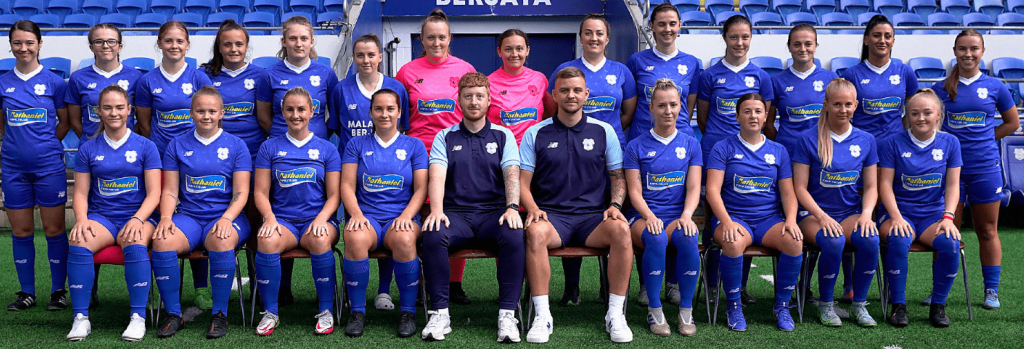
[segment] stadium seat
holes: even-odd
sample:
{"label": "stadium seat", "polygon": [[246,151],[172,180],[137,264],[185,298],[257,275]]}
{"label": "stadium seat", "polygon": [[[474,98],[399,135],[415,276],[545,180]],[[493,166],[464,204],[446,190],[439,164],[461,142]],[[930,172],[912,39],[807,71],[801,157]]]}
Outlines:
{"label": "stadium seat", "polygon": [[803,7],[802,0],[773,0],[771,2],[773,11],[779,13],[784,19],[790,14],[799,12],[803,11]]}
{"label": "stadium seat", "polygon": [[991,17],[992,21],[996,21],[999,14],[1003,13],[1005,9],[1002,0],[973,0],[974,8],[976,12],[985,14]]}
{"label": "stadium seat", "polygon": [[[51,14],[47,14],[43,13],[30,16],[28,19],[33,22],[37,24],[41,28],[60,28],[60,21],[59,16]],[[62,33],[53,31],[45,31],[41,33],[44,35],[67,35],[66,33]]]}
{"label": "stadium seat", "polygon": [[69,79],[71,71],[71,62],[69,59],[61,57],[49,57],[40,59],[40,64],[44,66],[47,69],[53,72],[59,76],[64,79]]}
{"label": "stadium seat", "polygon": [[149,72],[151,70],[155,68],[156,64],[155,60],[151,58],[145,57],[133,57],[122,60],[122,64],[126,66],[132,67],[138,70],[143,73]]}
{"label": "stadium seat", "polygon": [[198,61],[196,58],[192,57],[185,57],[185,59],[184,59],[187,65],[191,66],[193,68],[197,69],[199,68]]}
{"label": "stadium seat", "polygon": [[82,69],[87,68],[95,63],[95,58],[91,57],[80,60],[77,70],[81,70]]}
{"label": "stadium seat", "polygon": [[249,12],[250,4],[249,0],[220,0],[219,9],[223,12],[228,12],[236,14],[240,19],[245,13]]}
{"label": "stadium seat", "polygon": [[970,3],[966,0],[940,0],[940,7],[942,11],[952,14],[957,17],[958,21],[962,22],[964,20],[962,18],[964,14],[971,12],[971,8]]}
{"label": "stadium seat", "polygon": [[729,17],[725,15],[725,18],[718,18],[725,12],[730,12],[734,11],[734,4],[733,0],[705,0],[705,11],[710,12],[716,23],[722,23]]}
{"label": "stadium seat", "polygon": [[911,31],[912,36],[913,35],[946,35],[949,33],[947,32],[942,30],[928,29],[916,29]]}
{"label": "stadium seat", "polygon": [[852,17],[857,18],[859,14],[871,11],[871,3],[867,0],[840,0],[840,6],[841,10],[847,13]]}
{"label": "stadium seat", "polygon": [[181,12],[181,0],[151,0],[150,6],[150,10],[154,13],[159,13],[164,15],[170,17],[177,13]]}
{"label": "stadium seat", "polygon": [[307,20],[315,26],[316,21],[314,19],[313,15],[308,13],[302,12],[290,12],[283,14],[281,17],[281,21],[283,22],[288,19],[296,16],[301,17],[306,17]]}
{"label": "stadium seat", "polygon": [[768,0],[739,0],[739,7],[741,12],[743,12],[749,19],[754,14],[768,11],[769,7]]}
{"label": "stadium seat", "polygon": [[[997,24],[1000,26],[1024,26],[1024,14],[1022,14],[1011,12],[1000,14],[997,18]],[[1021,34],[1021,30],[1015,30],[1011,31],[1017,34]]]}
{"label": "stadium seat", "polygon": [[148,0],[118,0],[116,7],[116,12],[121,13],[128,14],[134,18],[138,16],[142,13],[145,13],[149,11]]}
{"label": "stadium seat", "polygon": [[254,0],[253,5],[254,11],[264,12],[273,14],[278,22],[282,20],[281,15],[285,9],[284,0]]}
{"label": "stadium seat", "polygon": [[125,28],[133,26],[132,20],[132,16],[124,13],[112,13],[101,16],[97,23],[108,23],[113,25],[118,28]]}
{"label": "stadium seat", "polygon": [[[22,20],[24,17],[19,14],[9,13],[0,15],[0,26],[4,27],[9,28],[16,22]],[[9,34],[5,32],[1,35],[6,36]]]}
{"label": "stadium seat", "polygon": [[871,18],[876,15],[877,15],[881,14],[877,12],[866,12],[861,14],[856,17],[858,27],[859,26],[865,26],[869,23]]}
{"label": "stadium seat", "polygon": [[250,62],[255,65],[263,68],[267,68],[275,64],[279,61],[277,57],[271,56],[266,56],[262,57],[257,57]]}
{"label": "stadium seat", "polygon": [[891,20],[895,14],[903,12],[903,2],[900,0],[874,0],[874,10],[886,16]]}
{"label": "stadium seat", "polygon": [[[982,13],[968,13],[963,15],[962,20],[964,26],[972,27],[973,26],[994,26],[995,24],[994,20],[986,14]],[[983,34],[987,33],[987,30],[978,30]]]}
{"label": "stadium seat", "polygon": [[719,62],[724,57],[720,56],[719,57],[715,57],[711,58],[709,62],[709,66],[713,66]]}
{"label": "stadium seat", "polygon": [[835,57],[830,60],[830,69],[838,75],[842,76],[844,71],[848,68],[856,65],[860,63],[860,59],[856,57]]}
{"label": "stadium seat", "polygon": [[1021,34],[1021,31],[1002,29],[992,29],[994,30],[989,30],[989,35],[1010,35]]}
{"label": "stadium seat", "polygon": [[1019,13],[1020,14],[1024,14],[1024,0],[1007,0],[1007,4],[1006,8],[1011,12]]}
{"label": "stadium seat", "polygon": [[773,76],[779,73],[784,69],[783,62],[779,58],[771,56],[762,56],[750,58],[750,62],[757,66],[768,73],[768,74]]}
{"label": "stadium seat", "polygon": [[940,59],[931,57],[917,57],[909,60],[908,62],[910,66],[914,71],[918,79],[926,79],[941,78],[945,76],[946,70],[943,65],[943,63]]}
{"label": "stadium seat", "polygon": [[[793,59],[788,57],[785,63],[785,69],[787,69],[792,65]],[[816,58],[814,60],[814,64],[818,67],[824,68],[821,63],[820,59]]]}
{"label": "stadium seat", "polygon": [[733,11],[726,11],[724,12],[720,12],[718,17],[714,17],[716,18],[716,25],[722,26],[728,19],[729,18],[736,15],[743,16],[743,14],[739,12]]}
{"label": "stadium seat", "polygon": [[[926,26],[920,15],[913,13],[906,12],[908,13],[897,13],[891,17],[893,23],[895,27],[916,26]],[[900,30],[895,30],[897,35],[909,34],[909,30]]]}
{"label": "stadium seat", "polygon": [[50,0],[47,6],[46,11],[48,13],[57,15],[61,18],[62,22],[66,16],[70,14],[78,11],[79,5],[79,0]]}
{"label": "stadium seat", "polygon": [[[983,74],[991,76],[993,75],[986,65],[984,60],[981,60],[979,69]],[[951,62],[950,63],[951,69],[956,66],[956,59],[954,58],[949,61]]]}
{"label": "stadium seat", "polygon": [[7,13],[11,13],[11,4],[9,0],[0,0],[0,14]]}
{"label": "stadium seat", "polygon": [[821,24],[825,26],[854,26],[854,20],[849,14],[841,12],[824,13],[821,20]]}
{"label": "stadium seat", "polygon": [[184,13],[179,13],[172,16],[171,19],[177,21],[184,23],[187,28],[191,28],[202,27],[205,22],[202,15],[197,13],[183,12]]}
{"label": "stadium seat", "polygon": [[38,14],[45,13],[45,6],[43,1],[33,0],[14,0],[11,10],[14,13],[26,17],[32,16]]}
{"label": "stadium seat", "polygon": [[[317,15],[317,24],[322,26],[327,24],[329,22],[339,22],[343,21],[344,13],[338,12],[326,11],[328,12],[322,12]],[[696,11],[706,15],[706,13],[700,11]],[[684,20],[684,26],[690,24],[685,24]],[[709,21],[707,25],[711,25]],[[681,13],[681,18],[683,16]],[[708,17],[710,19],[709,14]]]}
{"label": "stadium seat", "polygon": [[114,11],[114,0],[83,0],[82,7],[82,12],[90,14],[98,18],[103,15]]}
{"label": "stadium seat", "polygon": [[345,9],[345,4],[347,0],[323,0],[323,6],[326,11],[339,12],[344,13]]}
{"label": "stadium seat", "polygon": [[329,67],[332,67],[332,61],[330,58],[323,56],[318,56],[317,61],[319,63]]}
{"label": "stadium seat", "polygon": [[786,16],[787,25],[791,26],[795,26],[801,24],[817,25],[817,18],[812,14],[804,12],[796,12],[790,14]]}
{"label": "stadium seat", "polygon": [[217,7],[216,0],[186,0],[185,3],[184,10],[189,13],[195,13],[201,15],[203,20],[198,23],[205,23],[206,17],[210,14],[215,12]]}
{"label": "stadium seat", "polygon": [[[756,13],[750,18],[754,26],[783,26],[784,24],[780,15],[776,13],[770,12],[759,12],[761,13]],[[769,30],[762,30],[764,29],[758,31],[762,34],[769,33]]]}
{"label": "stadium seat", "polygon": [[912,12],[917,14],[921,16],[922,18],[926,18],[930,15],[939,11],[939,9],[935,0],[908,0],[907,4],[907,8],[908,12]]}
{"label": "stadium seat", "polygon": [[836,30],[836,34],[853,35],[863,35],[863,30],[859,29],[839,29],[841,30]]}
{"label": "stadium seat", "polygon": [[135,27],[143,27],[147,28],[151,27],[156,28],[161,26],[168,21],[168,16],[160,13],[144,13],[135,18]]}
{"label": "stadium seat", "polygon": [[992,72],[995,77],[1007,79],[1024,79],[1024,60],[1013,57],[1000,57],[992,60]]}
{"label": "stadium seat", "polygon": [[289,0],[289,7],[292,12],[304,12],[309,14],[313,16],[320,11],[320,6],[321,0]]}
{"label": "stadium seat", "polygon": [[947,13],[938,12],[932,14],[927,17],[928,26],[934,27],[941,26],[960,26],[960,22],[958,21],[957,17],[951,14]]}
{"label": "stadium seat", "polygon": [[810,12],[815,15],[819,23],[821,23],[824,13],[831,13],[836,11],[836,4],[835,0],[806,0],[806,6]]}
{"label": "stadium seat", "polygon": [[3,58],[5,59],[0,59],[0,75],[4,74],[15,68],[16,64],[16,58]]}
{"label": "stadium seat", "polygon": [[[244,15],[243,20],[244,26],[249,27],[277,27],[274,14],[265,12],[251,12]],[[258,30],[254,31],[249,31],[251,35],[266,35],[268,31],[262,30]]]}
{"label": "stadium seat", "polygon": [[1020,129],[1003,138],[999,141],[1003,166],[1004,183],[1011,192],[1014,201],[1021,205],[1020,200],[1024,200],[1024,133]]}
{"label": "stadium seat", "polygon": [[97,23],[97,17],[87,13],[77,13],[75,14],[71,14],[66,17],[63,23],[63,28],[90,28]]}
{"label": "stadium seat", "polygon": [[671,0],[670,3],[675,6],[680,13],[685,13],[691,11],[699,11],[701,5],[700,0]]}
{"label": "stadium seat", "polygon": [[229,19],[239,23],[238,15],[231,12],[218,12],[210,14],[207,18],[206,25],[208,27],[218,27],[225,21]]}

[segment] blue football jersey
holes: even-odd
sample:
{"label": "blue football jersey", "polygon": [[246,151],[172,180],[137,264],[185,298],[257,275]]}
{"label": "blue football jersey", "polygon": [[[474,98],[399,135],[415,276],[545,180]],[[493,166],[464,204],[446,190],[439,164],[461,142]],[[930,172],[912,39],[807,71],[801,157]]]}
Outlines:
{"label": "blue football jersey", "polygon": [[576,67],[583,72],[590,94],[583,107],[583,112],[588,116],[606,123],[612,127],[618,139],[620,146],[624,147],[626,143],[625,137],[621,123],[621,105],[623,101],[637,96],[636,85],[632,75],[627,67],[621,63],[606,59],[599,66],[591,66],[582,58],[562,63],[549,77],[548,92],[554,92],[557,72],[566,67]]}
{"label": "blue football jersey", "polygon": [[3,93],[0,97],[5,115],[5,129],[3,146],[0,157],[4,171],[29,172],[44,174],[64,171],[63,147],[56,135],[56,126],[58,122],[56,111],[66,107],[65,100],[67,85],[62,78],[41,66],[36,70],[24,76],[14,69],[0,76],[0,89]]}
{"label": "blue football jersey", "polygon": [[779,190],[778,181],[792,177],[791,161],[788,154],[780,144],[767,139],[753,151],[737,134],[718,142],[713,149],[708,160],[707,168],[725,171],[721,191],[721,196],[727,211],[732,219],[747,222],[755,222],[774,214],[783,215]]}
{"label": "blue football jersey", "polygon": [[435,137],[430,154],[430,163],[442,165],[446,168],[444,199],[444,210],[458,212],[475,212],[501,210],[506,206],[505,184],[503,172],[505,168],[520,165],[519,153],[514,134],[507,128],[493,124],[485,119],[486,123],[482,129],[475,133],[470,132],[462,122],[444,129]]}
{"label": "blue football jersey", "polygon": [[[663,138],[650,131],[646,134],[628,143],[624,153],[623,169],[639,169],[642,188],[642,195],[650,210],[658,217],[677,217],[681,215],[685,205],[687,176],[691,166],[702,166],[702,152],[698,141],[678,131],[668,139]],[[627,210],[627,215],[637,214],[636,209],[631,206]]]}
{"label": "blue football jersey", "polygon": [[937,132],[931,141],[926,143],[917,141],[908,130],[892,136],[881,141],[879,147],[879,167],[894,169],[893,188],[899,210],[903,216],[921,218],[941,213],[945,208],[944,198],[947,169],[963,166],[960,144],[955,136],[942,132]]}
{"label": "blue football jersey", "polygon": [[222,216],[229,206],[233,195],[233,173],[240,171],[252,171],[252,159],[244,142],[240,138],[220,130],[208,144],[200,140],[195,132],[189,132],[171,140],[163,157],[162,165],[165,171],[179,171],[179,201],[178,212],[184,213],[199,220],[211,220]]}
{"label": "blue football jersey", "polygon": [[230,71],[223,67],[218,76],[212,76],[204,69],[212,83],[218,90],[224,101],[224,107],[225,113],[222,120],[222,126],[225,131],[242,139],[246,144],[251,155],[255,157],[261,145],[268,137],[260,126],[255,112],[256,104],[256,83],[265,78],[265,69],[248,63],[237,71]]}
{"label": "blue football jersey", "polygon": [[373,134],[353,138],[346,147],[341,163],[358,163],[358,170],[356,174],[356,196],[364,216],[380,220],[389,220],[398,217],[409,204],[414,191],[414,170],[428,169],[428,155],[421,140],[399,133],[389,142],[385,143]]}
{"label": "blue football jersey", "polygon": [[679,51],[670,56],[664,55],[652,48],[631,55],[626,64],[636,82],[638,100],[636,109],[627,136],[627,142],[631,142],[635,139],[646,135],[653,126],[651,119],[650,105],[655,84],[661,78],[671,79],[676,85],[680,92],[680,113],[677,122],[677,129],[684,134],[693,137],[693,130],[690,126],[690,117],[688,113],[687,97],[691,94],[697,94],[697,82],[701,72],[700,63],[696,57]]}
{"label": "blue football jersey", "polygon": [[296,87],[302,87],[309,92],[313,100],[313,114],[308,127],[316,136],[325,139],[329,138],[326,120],[326,111],[330,102],[328,98],[330,93],[338,82],[337,76],[332,68],[310,59],[304,67],[297,67],[283,60],[267,68],[265,78],[257,81],[256,100],[271,103],[273,108],[273,122],[269,133],[272,138],[287,133],[287,126],[282,115],[282,108],[283,98],[287,91]]}
{"label": "blue football jersey", "polygon": [[738,99],[748,93],[758,93],[767,101],[771,101],[775,98],[770,77],[765,71],[753,64],[749,60],[737,67],[727,67],[726,61],[722,60],[701,73],[699,80],[697,99],[709,102],[709,110],[705,133],[701,140],[701,147],[706,152],[710,152],[718,141],[735,136],[741,130],[735,116],[738,105]]}
{"label": "blue football jersey", "polygon": [[854,126],[873,135],[879,140],[903,131],[902,119],[904,99],[917,91],[918,87],[918,82],[915,74],[909,66],[893,61],[881,69],[871,66],[864,60],[859,64],[849,68],[844,73],[843,78],[853,83],[857,90],[858,106],[851,121]]}
{"label": "blue football jersey", "polygon": [[[88,212],[100,214],[116,222],[126,220],[137,213],[147,194],[144,171],[162,168],[160,156],[154,144],[149,140],[129,131],[120,142],[115,143],[103,134],[80,145],[74,168],[75,172],[90,173],[88,204]],[[147,219],[149,215],[147,214],[138,218]]]}
{"label": "blue football jersey", "polygon": [[[99,93],[108,86],[116,85],[128,92],[129,98],[128,102],[129,106],[134,105],[135,84],[143,74],[134,68],[122,65],[110,72],[104,72],[94,65],[76,71],[72,73],[68,82],[68,90],[65,100],[66,104],[75,105],[81,107],[82,127],[82,140],[96,137],[101,121],[98,112]],[[135,122],[135,113],[133,107],[127,119],[127,128],[133,131]]]}
{"label": "blue football jersey", "polygon": [[862,197],[858,190],[863,187],[862,173],[864,168],[878,164],[878,158],[875,137],[852,126],[846,135],[832,135],[832,162],[830,168],[823,168],[818,153],[818,134],[816,129],[806,130],[799,139],[792,161],[810,166],[807,189],[819,207],[827,214],[834,216],[852,211],[859,212],[862,207]]}
{"label": "blue football jersey", "polygon": [[269,169],[271,173],[271,206],[276,216],[286,220],[296,222],[309,220],[315,218],[323,208],[327,198],[325,178],[327,172],[341,172],[341,157],[334,145],[310,133],[309,138],[301,141],[296,140],[287,134],[272,138],[263,143],[254,162],[255,168]]}
{"label": "blue football jersey", "polygon": [[165,72],[162,66],[152,70],[141,77],[136,85],[135,96],[136,107],[152,108],[150,140],[154,142],[161,155],[165,152],[169,142],[177,137],[188,133],[194,129],[194,123],[190,114],[191,103],[194,93],[203,87],[211,85],[209,78],[203,73],[190,66],[186,65],[175,75],[171,75]]}
{"label": "blue football jersey", "polygon": [[399,110],[403,112],[399,120],[399,130],[409,130],[408,99],[408,93],[403,85],[395,79],[380,74],[377,85],[373,91],[366,90],[359,81],[357,74],[353,74],[341,81],[332,91],[330,97],[331,108],[328,123],[329,129],[338,131],[340,140],[338,147],[339,153],[344,153],[345,147],[350,140],[357,136],[368,135],[372,133],[372,119],[370,115],[370,105],[372,94],[381,89],[389,89],[396,92],[400,99]]}
{"label": "blue football jersey", "polygon": [[791,67],[771,77],[775,99],[772,105],[776,107],[779,129],[775,141],[783,145],[790,154],[794,155],[798,144],[802,142],[801,135],[808,130],[816,129],[825,96],[825,89],[830,82],[838,76],[834,72],[816,66],[806,73],[798,72]]}
{"label": "blue football jersey", "polygon": [[961,146],[962,154],[965,159],[962,174],[981,174],[1001,171],[998,144],[995,140],[994,130],[997,125],[995,116],[1016,106],[1006,85],[997,79],[980,73],[980,78],[966,85],[962,78],[957,87],[957,96],[954,102],[942,86],[944,82],[937,82],[932,88],[944,103],[946,112],[942,130],[957,137]]}

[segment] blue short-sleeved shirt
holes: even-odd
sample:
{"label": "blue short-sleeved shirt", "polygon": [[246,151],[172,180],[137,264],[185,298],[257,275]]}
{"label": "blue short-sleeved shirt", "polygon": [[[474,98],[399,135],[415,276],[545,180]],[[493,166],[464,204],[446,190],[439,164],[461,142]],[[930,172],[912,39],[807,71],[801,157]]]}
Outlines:
{"label": "blue short-sleeved shirt", "polygon": [[[642,195],[650,210],[658,217],[679,217],[684,210],[686,194],[686,182],[692,166],[702,166],[702,152],[698,141],[694,138],[678,132],[667,139],[654,134],[653,130],[629,143],[624,153],[623,169],[639,169],[642,185]],[[636,208],[630,207],[626,214],[637,214]]]}
{"label": "blue short-sleeved shirt", "polygon": [[920,142],[910,134],[908,130],[882,140],[879,144],[879,167],[894,169],[893,190],[901,214],[911,217],[924,217],[940,213],[945,209],[944,198],[947,169],[963,166],[960,144],[954,135],[938,131],[930,142]]}
{"label": "blue short-sleeved shirt", "polygon": [[162,163],[164,171],[179,171],[179,202],[178,211],[201,221],[215,219],[223,215],[230,205],[233,194],[233,173],[240,171],[252,171],[252,159],[245,144],[240,138],[220,130],[208,144],[199,139],[195,131],[179,136],[171,141],[164,154]]}
{"label": "blue short-sleeved shirt", "polygon": [[310,133],[308,138],[302,141],[296,140],[287,134],[272,138],[263,143],[254,162],[254,168],[269,169],[271,173],[271,206],[276,216],[285,220],[297,222],[315,218],[322,210],[327,198],[325,178],[327,172],[341,172],[341,158],[333,144]]}
{"label": "blue short-sleeved shirt", "polygon": [[316,136],[325,139],[329,138],[326,119],[330,93],[339,81],[333,69],[311,59],[302,67],[297,67],[284,60],[277,63],[267,68],[265,78],[257,81],[256,96],[257,101],[272,103],[273,112],[273,121],[270,131],[270,137],[280,136],[287,132],[287,126],[282,114],[282,108],[283,98],[287,91],[296,87],[302,87],[309,92],[313,100],[313,114],[308,127]]}
{"label": "blue short-sleeved shirt", "polygon": [[[68,89],[65,99],[66,104],[78,105],[81,109],[82,125],[82,139],[92,138],[98,131],[101,121],[98,112],[98,100],[100,92],[105,88],[112,85],[116,85],[127,91],[129,95],[128,103],[130,107],[134,102],[134,88],[136,83],[143,74],[134,68],[122,64],[110,72],[105,72],[93,65],[87,68],[78,70],[72,73],[68,82]],[[127,119],[127,128],[130,130],[134,129],[135,119],[135,112],[133,107]]]}
{"label": "blue short-sleeved shirt", "polygon": [[339,140],[338,151],[343,154],[347,144],[353,137],[371,134],[373,125],[370,114],[372,94],[382,89],[390,89],[398,94],[400,101],[399,107],[403,114],[399,120],[399,130],[409,130],[408,99],[408,93],[403,85],[395,79],[379,74],[377,85],[373,91],[365,90],[356,73],[340,81],[330,94],[331,107],[328,123],[328,129],[339,131]]}
{"label": "blue short-sleeved shirt", "polygon": [[710,152],[718,141],[737,135],[740,129],[735,117],[739,98],[748,93],[758,93],[767,101],[771,102],[775,98],[770,77],[765,71],[753,64],[748,60],[737,67],[727,66],[725,60],[721,60],[701,73],[698,84],[697,96],[698,100],[708,101],[710,105],[706,127],[706,131],[701,140],[701,147],[706,152]]}
{"label": "blue short-sleeved shirt", "polygon": [[775,141],[783,145],[790,154],[795,156],[795,150],[802,140],[801,135],[808,130],[816,129],[825,96],[825,89],[831,81],[838,77],[834,72],[815,66],[810,71],[803,73],[797,71],[791,67],[776,75],[771,77],[775,99],[772,105],[776,107],[779,129]]}
{"label": "blue short-sleeved shirt", "polygon": [[255,90],[257,82],[265,78],[265,69],[251,64],[247,64],[237,71],[230,71],[225,68],[216,76],[209,75],[209,71],[204,69],[212,83],[218,90],[224,101],[225,114],[222,120],[222,126],[225,131],[242,139],[246,144],[251,155],[255,156],[263,142],[267,139],[267,135],[260,126],[255,112],[256,104]]}
{"label": "blue short-sleeved shirt", "polygon": [[0,76],[0,89],[4,93],[0,95],[5,119],[5,128],[3,148],[0,152],[0,163],[3,167],[3,171],[32,172],[39,174],[47,174],[64,171],[63,147],[56,135],[56,126],[58,122],[56,111],[66,107],[65,100],[67,85],[64,80],[41,65],[37,70],[25,75],[14,69]]}
{"label": "blue short-sleeved shirt", "polygon": [[521,168],[534,173],[531,184],[531,191],[539,208],[546,211],[566,214],[595,213],[604,211],[607,200],[607,172],[622,169],[622,148],[611,125],[585,115],[573,127],[565,126],[557,116],[547,119],[529,128],[524,135],[520,151]]}
{"label": "blue short-sleeved shirt", "polygon": [[680,92],[680,111],[676,128],[685,135],[694,136],[688,113],[687,97],[691,94],[696,94],[701,68],[699,60],[694,56],[678,51],[670,55],[665,55],[653,48],[632,54],[626,64],[636,82],[638,100],[636,109],[627,136],[627,142],[631,142],[635,139],[646,135],[653,126],[651,119],[650,104],[653,94],[654,87],[658,79],[666,78],[671,79],[676,85]]}
{"label": "blue short-sleeved shirt", "polygon": [[470,132],[465,126],[463,122],[441,130],[433,141],[430,153],[430,164],[438,164],[446,167],[446,174],[444,198],[444,211],[463,212],[476,212],[501,210],[506,206],[507,200],[505,192],[504,169],[520,165],[519,152],[514,135],[511,131],[504,127],[490,123],[485,117],[486,123],[482,129],[475,133]]}
{"label": "blue short-sleeved shirt", "polygon": [[816,129],[807,130],[800,136],[792,162],[810,165],[807,189],[819,207],[828,215],[834,216],[853,211],[859,211],[862,206],[862,197],[858,190],[863,187],[862,173],[864,168],[878,164],[878,158],[875,138],[868,133],[851,126],[847,134],[831,136],[832,146],[832,162],[830,167],[823,169],[818,150],[818,134]]}
{"label": "blue short-sleeved shirt", "polygon": [[944,116],[943,131],[956,136],[960,143],[965,161],[961,174],[983,174],[1001,171],[998,144],[995,138],[994,130],[997,125],[995,116],[1016,106],[1006,85],[997,79],[980,73],[978,79],[966,84],[962,77],[957,86],[957,96],[955,101],[951,100],[948,93],[943,87],[944,82],[937,82],[932,88],[945,105],[946,115]]}
{"label": "blue short-sleeved shirt", "polygon": [[909,66],[890,60],[890,63],[880,69],[870,66],[866,61],[845,70],[843,78],[853,83],[856,88],[859,104],[851,121],[854,126],[873,135],[878,139],[883,139],[891,135],[903,132],[902,117],[903,113],[904,99],[917,91],[918,87],[918,82],[915,74]]}
{"label": "blue short-sleeved shirt", "polygon": [[356,196],[364,216],[380,220],[389,220],[398,217],[408,205],[414,190],[414,170],[428,169],[428,155],[421,140],[402,134],[397,134],[388,142],[384,142],[375,134],[353,137],[346,147],[341,163],[358,163],[358,170],[356,176]]}
{"label": "blue short-sleeved shirt", "polygon": [[[151,141],[129,131],[120,142],[113,142],[103,134],[80,145],[74,168],[76,172],[89,173],[91,178],[88,200],[88,212],[100,214],[115,221],[127,220],[137,212],[147,195],[144,171],[162,168],[160,155]],[[138,218],[147,219],[148,215]]]}
{"label": "blue short-sleeved shirt", "polygon": [[626,142],[620,115],[622,102],[637,96],[636,85],[632,75],[627,67],[621,63],[605,59],[598,66],[591,66],[582,58],[562,63],[549,77],[548,92],[554,92],[557,72],[566,67],[577,67],[583,72],[590,94],[583,107],[583,112],[588,116],[606,123],[612,127],[618,139],[620,146],[625,146]]}
{"label": "blue short-sleeved shirt", "polygon": [[191,103],[194,93],[203,87],[211,85],[209,78],[203,73],[190,66],[186,65],[175,75],[171,75],[165,72],[162,66],[152,70],[141,77],[136,85],[135,96],[135,103],[137,107],[152,108],[151,132],[149,137],[154,143],[161,154],[165,152],[169,142],[181,135],[187,134],[194,129],[194,123],[190,114]]}
{"label": "blue short-sleeved shirt", "polygon": [[792,177],[792,169],[789,155],[780,144],[767,139],[759,146],[754,146],[754,150],[736,134],[716,144],[710,155],[707,168],[725,171],[721,191],[721,196],[730,217],[746,222],[758,221],[770,215],[783,215],[778,181]]}

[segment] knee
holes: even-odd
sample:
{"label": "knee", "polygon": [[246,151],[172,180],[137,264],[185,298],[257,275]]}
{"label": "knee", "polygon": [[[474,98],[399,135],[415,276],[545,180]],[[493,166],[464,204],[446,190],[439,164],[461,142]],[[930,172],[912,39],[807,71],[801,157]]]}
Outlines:
{"label": "knee", "polygon": [[412,233],[405,232],[391,231],[387,239],[389,247],[392,251],[404,251],[415,250],[416,242],[416,237]]}
{"label": "knee", "polygon": [[865,237],[861,235],[859,230],[855,231],[851,237],[851,242],[855,248],[859,251],[863,250],[870,251],[877,251],[879,247],[879,239],[878,235],[876,235]]}
{"label": "knee", "polygon": [[176,249],[171,239],[158,239],[153,241],[152,248],[153,251],[170,251]]}
{"label": "knee", "polygon": [[944,234],[940,234],[934,239],[932,244],[934,249],[940,254],[956,254],[959,249],[959,242],[950,238],[945,236]]}
{"label": "knee", "polygon": [[629,228],[628,224],[624,221],[614,220],[615,221],[610,221],[612,226],[609,230],[612,241],[616,241],[618,246],[632,247],[632,237]]}
{"label": "knee", "polygon": [[449,239],[447,235],[443,229],[442,231],[432,232],[425,232],[425,233],[422,239],[422,245],[425,250],[446,250],[449,245]]}
{"label": "knee", "polygon": [[526,240],[525,238],[526,247],[534,249],[547,249],[548,240],[548,231],[535,225],[526,229],[525,232]]}
{"label": "knee", "polygon": [[230,251],[234,249],[236,244],[235,239],[222,239],[215,237],[211,237],[205,242],[205,246],[208,251],[215,251],[219,252],[224,251]]}
{"label": "knee", "polygon": [[843,236],[837,237],[827,237],[819,235],[816,240],[817,245],[821,249],[823,253],[829,254],[837,256],[841,255],[845,247],[846,240]]}
{"label": "knee", "polygon": [[501,234],[498,243],[500,247],[505,248],[511,248],[517,250],[523,250],[526,244],[524,236],[524,231],[519,229],[509,229],[505,228]]}
{"label": "knee", "polygon": [[270,235],[272,236],[262,237],[258,238],[257,248],[259,252],[268,253],[279,253],[283,252],[283,240],[280,236],[276,235]]}
{"label": "knee", "polygon": [[659,234],[652,234],[645,229],[641,238],[644,244],[645,254],[647,250],[658,251],[663,254],[664,254],[668,244],[668,239],[667,234],[663,232]]}
{"label": "knee", "polygon": [[[786,238],[780,247],[780,251],[788,255],[801,255],[803,251],[803,247],[802,240],[798,240],[790,238]],[[840,253],[843,250],[839,249]]]}

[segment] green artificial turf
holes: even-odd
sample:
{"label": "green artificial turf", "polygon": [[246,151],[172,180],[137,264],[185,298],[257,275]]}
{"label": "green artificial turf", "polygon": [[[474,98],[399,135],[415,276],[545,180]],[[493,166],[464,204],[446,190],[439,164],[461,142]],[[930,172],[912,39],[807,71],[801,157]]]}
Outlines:
{"label": "green artificial turf", "polygon": [[[759,301],[745,309],[749,330],[743,333],[727,331],[721,314],[717,326],[707,324],[705,305],[695,303],[694,313],[698,329],[696,337],[684,338],[674,332],[677,322],[676,309],[666,302],[665,312],[674,333],[670,338],[655,337],[646,326],[646,311],[636,303],[637,277],[634,272],[627,316],[634,333],[632,347],[681,346],[718,347],[874,348],[975,347],[995,348],[1017,346],[1024,337],[1024,309],[1019,305],[1024,296],[1021,286],[1024,276],[1024,232],[1020,229],[1002,229],[1003,259],[1001,294],[1002,310],[981,310],[983,293],[976,235],[968,229],[964,233],[975,319],[969,322],[962,280],[959,276],[949,297],[947,310],[953,325],[946,329],[932,329],[927,320],[928,308],[917,304],[931,289],[931,254],[912,253],[907,293],[911,323],[908,328],[896,329],[885,323],[878,300],[877,288],[873,285],[869,297],[869,309],[880,325],[875,328],[858,328],[850,318],[839,328],[827,328],[818,323],[815,306],[808,304],[803,324],[797,324],[796,332],[786,333],[776,330],[771,310],[773,296],[772,285],[760,275],[771,275],[771,261],[766,258],[755,258],[748,289]],[[155,339],[155,331],[150,329],[143,342],[123,343],[119,336],[128,323],[128,302],[122,267],[103,266],[99,280],[101,304],[91,311],[92,333],[83,343],[70,343],[64,338],[71,327],[71,310],[50,313],[45,310],[49,280],[45,241],[40,234],[36,241],[37,288],[40,292],[40,304],[24,312],[0,312],[0,347],[231,347],[342,347],[365,348],[444,347],[472,348],[496,345],[497,291],[494,260],[470,260],[466,270],[464,287],[474,303],[469,306],[453,306],[451,310],[453,331],[445,342],[427,343],[416,337],[399,339],[394,335],[399,313],[371,310],[378,274],[372,262],[366,333],[362,338],[348,338],[343,335],[343,324],[336,324],[335,333],[327,336],[314,336],[316,302],[309,261],[301,259],[295,263],[294,289],[296,304],[281,308],[282,324],[272,336],[264,338],[255,335],[252,327],[243,327],[236,297],[232,296],[229,315],[231,326],[227,337],[217,340],[205,340],[205,330],[209,323],[209,312],[204,312],[171,339]],[[574,307],[551,306],[556,328],[547,347],[568,348],[613,346],[603,328],[604,305],[598,302],[597,259],[587,258],[584,263],[582,290],[583,305]],[[10,302],[19,288],[13,264],[10,260],[11,241],[8,232],[0,236],[0,276],[0,301]],[[552,259],[552,302],[559,300],[563,288],[561,263]],[[188,267],[182,292],[183,308],[191,305],[194,292]],[[426,322],[419,313],[420,329]],[[391,290],[397,304],[397,288]]]}

